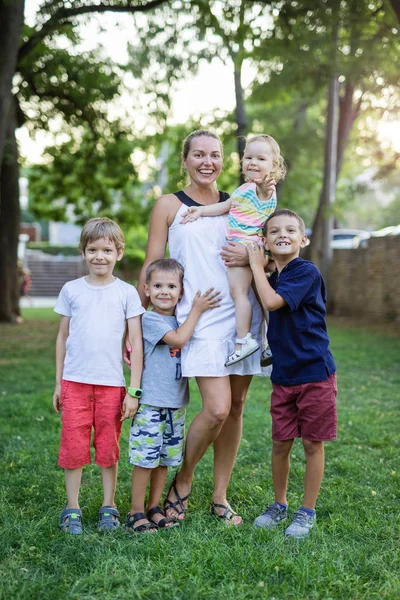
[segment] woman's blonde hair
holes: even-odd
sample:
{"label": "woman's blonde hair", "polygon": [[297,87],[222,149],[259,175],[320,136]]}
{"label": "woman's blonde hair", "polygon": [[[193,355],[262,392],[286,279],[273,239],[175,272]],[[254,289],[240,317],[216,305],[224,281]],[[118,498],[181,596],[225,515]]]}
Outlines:
{"label": "woman's blonde hair", "polygon": [[246,144],[244,152],[245,154],[249,144],[256,141],[263,141],[269,143],[271,147],[274,154],[274,166],[273,170],[269,175],[274,178],[276,182],[284,179],[287,173],[287,167],[285,162],[281,154],[279,145],[273,137],[267,134],[260,134],[251,137],[246,140]]}
{"label": "woman's blonde hair", "polygon": [[87,245],[96,241],[99,239],[104,238],[108,239],[114,243],[117,251],[123,250],[125,247],[125,243],[123,234],[118,224],[106,217],[102,217],[98,218],[93,218],[89,220],[84,224],[80,237],[79,252],[84,253]]}

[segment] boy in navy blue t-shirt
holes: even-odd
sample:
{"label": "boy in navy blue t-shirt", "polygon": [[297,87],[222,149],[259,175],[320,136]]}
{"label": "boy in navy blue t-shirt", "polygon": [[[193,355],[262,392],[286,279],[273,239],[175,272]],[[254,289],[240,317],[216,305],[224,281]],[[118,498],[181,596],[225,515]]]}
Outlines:
{"label": "boy in navy blue t-shirt", "polygon": [[285,532],[287,536],[299,538],[308,535],[316,520],[315,507],[324,471],[324,441],[336,439],[337,416],[336,407],[336,367],[330,350],[325,318],[326,291],[324,282],[318,269],[314,264],[299,257],[300,250],[306,243],[305,225],[302,219],[294,212],[284,209],[273,212],[264,225],[265,249],[269,250],[276,265],[276,270],[267,280],[264,271],[264,251],[254,245],[248,247],[250,265],[263,308],[269,311],[268,341],[273,355],[271,408],[273,445],[272,452],[272,471],[275,500],[255,521],[255,526],[270,529],[286,519],[288,506],[286,496],[287,484],[290,467],[290,452],[295,438],[301,436],[306,458],[306,469],[303,501],[292,522]]}

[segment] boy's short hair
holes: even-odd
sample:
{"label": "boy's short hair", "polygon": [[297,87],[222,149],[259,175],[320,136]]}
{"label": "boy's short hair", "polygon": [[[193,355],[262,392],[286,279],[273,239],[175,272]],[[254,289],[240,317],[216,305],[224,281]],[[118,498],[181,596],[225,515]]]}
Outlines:
{"label": "boy's short hair", "polygon": [[280,209],[273,212],[266,220],[263,229],[263,233],[265,237],[267,234],[267,228],[269,221],[275,217],[282,216],[287,216],[295,218],[298,222],[301,234],[305,236],[305,223],[303,219],[295,212],[288,209]]}
{"label": "boy's short hair", "polygon": [[165,258],[154,261],[147,267],[146,272],[146,284],[148,285],[151,279],[152,274],[156,271],[171,272],[177,273],[179,275],[180,283],[183,286],[184,268],[179,262],[174,259],[170,258],[166,259]]}
{"label": "boy's short hair", "polygon": [[106,217],[101,217],[99,218],[93,218],[89,220],[84,224],[80,237],[79,251],[83,253],[85,250],[87,245],[96,241],[99,239],[104,238],[108,239],[114,243],[117,251],[123,250],[125,247],[125,243],[123,234],[118,224]]}

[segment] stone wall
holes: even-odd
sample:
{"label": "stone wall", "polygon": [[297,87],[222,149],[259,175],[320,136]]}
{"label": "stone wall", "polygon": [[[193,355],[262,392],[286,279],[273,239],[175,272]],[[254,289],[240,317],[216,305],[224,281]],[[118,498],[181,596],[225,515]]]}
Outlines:
{"label": "stone wall", "polygon": [[334,255],[331,284],[328,288],[333,313],[339,315],[366,318],[382,321],[400,321],[400,236],[373,237],[368,242],[367,247],[348,250],[335,250]]}

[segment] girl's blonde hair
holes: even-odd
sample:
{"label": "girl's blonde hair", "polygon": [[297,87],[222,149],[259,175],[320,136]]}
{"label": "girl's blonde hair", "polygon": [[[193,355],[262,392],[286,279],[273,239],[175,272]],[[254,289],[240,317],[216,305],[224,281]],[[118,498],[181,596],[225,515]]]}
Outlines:
{"label": "girl's blonde hair", "polygon": [[82,254],[85,250],[87,245],[92,243],[102,238],[108,239],[114,243],[117,251],[123,250],[125,247],[125,243],[123,234],[118,224],[106,217],[101,217],[99,218],[93,218],[87,221],[84,225],[81,233],[80,240],[79,249]]}
{"label": "girl's blonde hair", "polygon": [[281,154],[279,145],[273,137],[267,134],[261,134],[250,137],[246,140],[246,144],[244,152],[245,154],[249,144],[256,141],[263,141],[269,143],[271,147],[274,154],[274,166],[273,170],[270,174],[275,180],[277,182],[284,179],[287,173],[287,167],[285,162]]}

